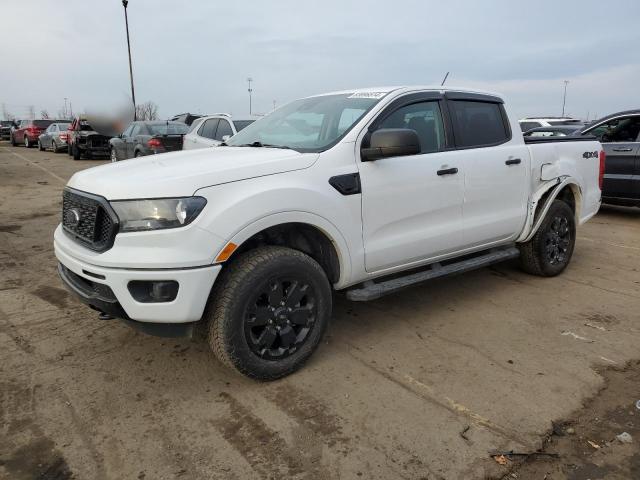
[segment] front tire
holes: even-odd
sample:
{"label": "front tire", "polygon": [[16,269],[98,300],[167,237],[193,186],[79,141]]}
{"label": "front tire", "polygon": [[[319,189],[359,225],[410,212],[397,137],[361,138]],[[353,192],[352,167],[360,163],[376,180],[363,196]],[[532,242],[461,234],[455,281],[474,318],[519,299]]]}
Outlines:
{"label": "front tire", "polygon": [[110,158],[112,163],[114,163],[118,161],[117,154],[115,148],[112,147],[110,153]]}
{"label": "front tire", "polygon": [[45,149],[40,140],[38,140],[38,147],[39,151],[44,151]]}
{"label": "front tire", "polygon": [[17,143],[15,139],[14,135],[11,135],[10,138],[10,142],[13,147],[16,147],[17,145]]}
{"label": "front tire", "polygon": [[81,152],[79,148],[75,143],[73,146],[73,148],[72,155],[74,160],[80,160],[81,158]]}
{"label": "front tire", "polygon": [[520,246],[521,255],[520,259],[523,270],[534,275],[549,277],[558,275],[566,268],[570,261],[574,250],[576,229],[574,212],[568,204],[561,200],[554,200],[537,232],[530,241]]}
{"label": "front tire", "polygon": [[32,145],[26,134],[25,133],[24,140],[24,146],[27,148],[31,148]]}
{"label": "front tire", "polygon": [[224,364],[251,378],[266,381],[283,377],[299,369],[317,348],[329,321],[332,305],[331,288],[326,275],[318,263],[306,254],[286,247],[266,246],[245,253],[223,269],[214,287],[202,321],[208,322],[208,342],[216,357]]}

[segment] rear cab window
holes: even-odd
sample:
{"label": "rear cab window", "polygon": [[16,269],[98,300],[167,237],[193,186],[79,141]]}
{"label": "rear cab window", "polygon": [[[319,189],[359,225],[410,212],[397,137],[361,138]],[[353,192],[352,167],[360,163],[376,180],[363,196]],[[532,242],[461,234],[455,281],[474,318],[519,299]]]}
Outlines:
{"label": "rear cab window", "polygon": [[448,100],[454,131],[455,142],[457,148],[473,148],[495,146],[509,141],[511,136],[502,105],[496,102],[469,100]]}

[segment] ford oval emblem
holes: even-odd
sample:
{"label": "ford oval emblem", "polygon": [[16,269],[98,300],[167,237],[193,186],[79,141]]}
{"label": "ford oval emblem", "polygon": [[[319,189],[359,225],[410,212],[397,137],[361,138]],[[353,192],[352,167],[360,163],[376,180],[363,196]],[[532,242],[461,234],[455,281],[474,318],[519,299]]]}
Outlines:
{"label": "ford oval emblem", "polygon": [[80,223],[81,217],[80,213],[78,209],[73,208],[73,209],[68,210],[65,214],[65,223],[69,226],[75,227],[76,226]]}

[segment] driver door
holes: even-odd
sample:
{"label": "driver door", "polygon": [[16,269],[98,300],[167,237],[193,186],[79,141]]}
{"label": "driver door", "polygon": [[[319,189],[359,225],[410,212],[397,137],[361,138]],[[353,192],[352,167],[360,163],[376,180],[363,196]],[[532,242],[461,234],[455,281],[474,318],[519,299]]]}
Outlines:
{"label": "driver door", "polygon": [[369,132],[384,128],[408,128],[416,131],[420,140],[421,152],[416,155],[383,158],[358,164],[362,187],[362,216],[366,271],[373,272],[392,269],[396,267],[423,263],[427,260],[460,250],[464,245],[462,214],[464,194],[464,164],[452,156],[456,153],[449,150],[451,142],[450,129],[443,116],[446,108],[439,93],[409,94],[397,100],[381,113],[369,128]]}

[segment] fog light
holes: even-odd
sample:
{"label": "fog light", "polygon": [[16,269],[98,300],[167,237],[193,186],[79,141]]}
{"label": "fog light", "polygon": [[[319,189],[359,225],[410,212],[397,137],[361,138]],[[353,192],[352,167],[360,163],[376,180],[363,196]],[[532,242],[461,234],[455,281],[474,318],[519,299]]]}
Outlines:
{"label": "fog light", "polygon": [[160,303],[173,301],[177,296],[179,285],[177,281],[130,281],[128,284],[129,291],[135,300],[142,303]]}

